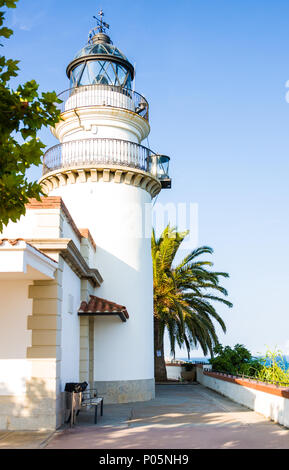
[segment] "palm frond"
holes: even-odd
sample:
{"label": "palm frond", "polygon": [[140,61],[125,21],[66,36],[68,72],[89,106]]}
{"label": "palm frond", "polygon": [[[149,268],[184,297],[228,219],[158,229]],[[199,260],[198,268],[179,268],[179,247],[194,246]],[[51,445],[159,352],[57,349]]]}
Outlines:
{"label": "palm frond", "polygon": [[159,238],[157,238],[154,229],[152,235],[152,248],[154,288],[154,315],[161,324],[160,335],[163,335],[166,329],[168,333],[172,355],[175,355],[176,343],[180,347],[185,346],[189,356],[191,347],[200,346],[204,353],[213,355],[213,349],[218,343],[214,322],[218,323],[225,333],[227,327],[211,302],[223,303],[231,309],[232,303],[222,297],[214,294],[214,290],[224,296],[228,295],[227,290],[220,285],[220,278],[229,278],[228,274],[224,272],[216,272],[209,270],[213,265],[212,261],[198,259],[201,255],[208,254],[213,255],[213,249],[208,246],[202,246],[189,253],[175,268],[173,264],[177,253],[188,232],[177,232],[176,228],[168,225]]}

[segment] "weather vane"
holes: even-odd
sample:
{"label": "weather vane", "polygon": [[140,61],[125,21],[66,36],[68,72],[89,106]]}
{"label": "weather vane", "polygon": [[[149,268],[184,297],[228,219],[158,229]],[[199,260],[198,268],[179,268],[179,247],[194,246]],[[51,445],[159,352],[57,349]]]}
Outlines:
{"label": "weather vane", "polygon": [[103,21],[103,18],[104,14],[102,8],[98,14],[99,18],[97,16],[93,16],[93,17],[97,22],[97,26],[90,31],[88,41],[90,43],[92,39],[92,37],[98,33],[106,33],[106,29],[109,29],[109,24]]}

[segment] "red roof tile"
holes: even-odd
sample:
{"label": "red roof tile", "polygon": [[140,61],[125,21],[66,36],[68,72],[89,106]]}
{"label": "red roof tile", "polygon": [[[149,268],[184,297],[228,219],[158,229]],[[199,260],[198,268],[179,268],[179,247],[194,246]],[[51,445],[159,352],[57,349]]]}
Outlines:
{"label": "red roof tile", "polygon": [[130,317],[125,306],[120,305],[108,300],[97,297],[91,295],[88,303],[85,301],[82,302],[78,311],[79,316],[90,315],[119,315],[120,319],[124,322]]}

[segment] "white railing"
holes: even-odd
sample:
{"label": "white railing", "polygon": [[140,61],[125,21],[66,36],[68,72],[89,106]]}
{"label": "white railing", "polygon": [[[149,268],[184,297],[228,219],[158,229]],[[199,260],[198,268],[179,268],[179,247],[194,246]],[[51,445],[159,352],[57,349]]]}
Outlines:
{"label": "white railing", "polygon": [[43,175],[49,172],[57,169],[97,164],[102,164],[121,165],[140,169],[148,172],[149,166],[150,156],[156,154],[144,146],[128,141],[116,139],[100,138],[98,139],[86,139],[67,142],[57,145],[49,149],[45,154],[43,158]]}
{"label": "white railing", "polygon": [[58,95],[58,98],[63,102],[57,105],[61,112],[62,113],[79,107],[100,106],[107,106],[125,109],[129,110],[137,114],[141,115],[144,119],[148,120],[148,112],[149,106],[147,101],[144,97],[133,90],[117,86],[109,85],[99,85],[90,85],[73,88],[66,90]]}

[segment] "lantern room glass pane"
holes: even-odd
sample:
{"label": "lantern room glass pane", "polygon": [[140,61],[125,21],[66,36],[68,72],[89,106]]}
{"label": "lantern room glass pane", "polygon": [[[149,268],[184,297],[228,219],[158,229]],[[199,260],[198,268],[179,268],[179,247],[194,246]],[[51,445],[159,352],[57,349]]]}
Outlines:
{"label": "lantern room glass pane", "polygon": [[164,179],[169,178],[169,165],[170,159],[168,156],[162,155],[150,155],[147,160],[148,166],[148,171],[150,172],[160,180]]}
{"label": "lantern room glass pane", "polygon": [[74,87],[78,86],[79,80],[80,82],[81,75],[83,71],[84,67],[84,64],[81,64],[75,68],[71,74],[70,79],[71,87]]}
{"label": "lantern room glass pane", "polygon": [[124,68],[117,64],[116,63],[116,68],[118,79],[120,83],[120,84],[124,84],[125,82],[125,80],[127,72]]}
{"label": "lantern room glass pane", "polygon": [[117,75],[116,74],[115,70],[110,62],[109,62],[105,68],[107,76],[109,79],[109,83],[113,85],[118,85]]}
{"label": "lantern room glass pane", "polygon": [[85,66],[82,75],[80,77],[79,84],[84,85],[89,85],[91,82],[91,76],[90,78],[89,70],[87,66]]}
{"label": "lantern room glass pane", "polygon": [[111,44],[103,43],[100,43],[96,44],[88,44],[81,49],[76,55],[74,59],[86,56],[88,55],[103,54],[111,55],[123,58],[125,60],[127,60],[126,56],[115,46]]}
{"label": "lantern room glass pane", "polygon": [[100,61],[92,60],[78,66],[72,70],[71,75],[71,87],[75,87],[84,85],[101,84],[106,84],[120,86],[124,87],[131,88],[131,76],[130,72],[120,65],[109,61]]}

